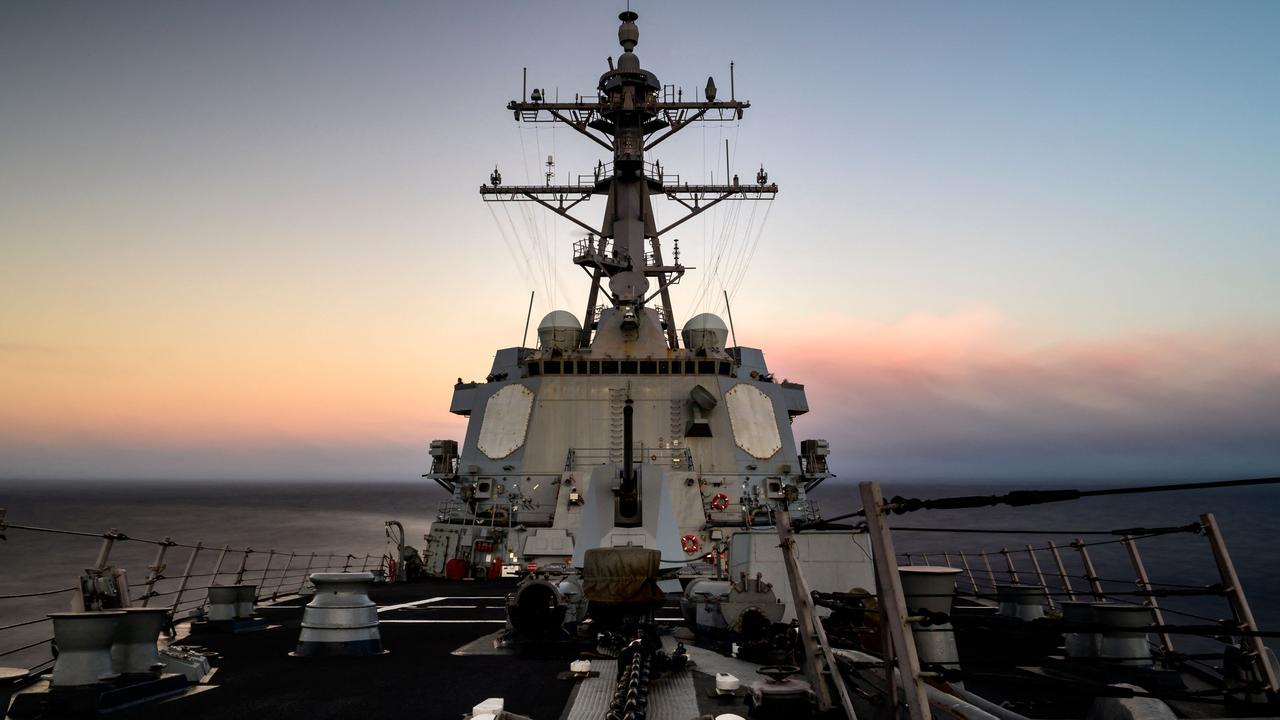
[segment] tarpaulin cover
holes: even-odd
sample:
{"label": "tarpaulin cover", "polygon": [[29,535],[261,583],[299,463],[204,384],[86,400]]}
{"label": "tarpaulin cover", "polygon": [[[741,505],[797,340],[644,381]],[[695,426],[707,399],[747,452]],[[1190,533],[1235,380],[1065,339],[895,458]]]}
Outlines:
{"label": "tarpaulin cover", "polygon": [[661,553],[655,549],[631,547],[589,549],[584,553],[583,592],[590,603],[638,605],[661,604],[665,601],[665,593],[656,585]]}

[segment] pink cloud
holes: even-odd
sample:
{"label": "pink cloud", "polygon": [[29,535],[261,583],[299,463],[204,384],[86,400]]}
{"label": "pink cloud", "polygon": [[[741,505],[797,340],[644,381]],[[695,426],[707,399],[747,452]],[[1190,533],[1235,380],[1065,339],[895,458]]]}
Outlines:
{"label": "pink cloud", "polygon": [[811,411],[796,432],[829,437],[838,466],[853,474],[929,477],[1007,475],[1198,475],[1271,473],[1280,468],[1280,332],[1209,331],[1154,334],[1041,344],[1029,343],[992,307],[976,306],[945,315],[915,315],[893,323],[874,323],[839,317],[817,318],[769,341],[769,363],[775,374],[806,383]]}

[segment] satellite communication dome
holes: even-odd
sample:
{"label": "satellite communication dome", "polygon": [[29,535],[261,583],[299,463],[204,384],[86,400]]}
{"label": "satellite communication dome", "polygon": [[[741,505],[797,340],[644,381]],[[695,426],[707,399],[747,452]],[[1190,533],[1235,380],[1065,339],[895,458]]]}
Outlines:
{"label": "satellite communication dome", "polygon": [[709,313],[702,313],[691,318],[686,324],[682,332],[682,337],[686,348],[693,350],[718,348],[722,350],[726,345],[729,334],[726,324],[716,315]]}
{"label": "satellite communication dome", "polygon": [[572,351],[577,348],[581,337],[581,326],[576,318],[572,313],[561,310],[556,310],[546,315],[540,322],[538,328],[538,336],[541,347],[546,350]]}

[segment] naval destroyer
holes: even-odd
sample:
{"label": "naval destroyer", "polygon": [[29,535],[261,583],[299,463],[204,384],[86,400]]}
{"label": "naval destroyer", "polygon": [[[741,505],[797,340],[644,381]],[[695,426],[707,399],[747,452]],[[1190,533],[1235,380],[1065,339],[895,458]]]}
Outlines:
{"label": "naval destroyer", "polygon": [[[1183,525],[1094,531],[1105,538],[978,551],[953,543],[937,554],[898,554],[889,518],[908,513],[1076,501],[1084,497],[1190,489],[1194,486],[1022,491],[990,496],[884,499],[876,483],[860,484],[863,511],[823,519],[809,494],[830,476],[824,439],[795,440],[791,421],[809,410],[804,386],[774,378],[760,350],[733,342],[732,321],[704,313],[680,322],[669,291],[690,269],[662,244],[676,227],[723,202],[770,201],[779,190],[762,167],[749,181],[694,185],[669,173],[653,158],[655,146],[697,122],[740,121],[750,104],[708,82],[698,98],[663,83],[639,61],[637,13],[626,11],[617,32],[622,51],[599,77],[596,94],[563,102],[536,88],[506,106],[518,122],[565,124],[609,154],[574,184],[507,185],[496,168],[479,192],[486,202],[534,202],[587,232],[572,254],[592,282],[582,313],[552,311],[537,325],[537,346],[500,349],[484,382],[457,382],[449,409],[469,419],[464,439],[432,441],[429,478],[449,493],[419,552],[407,545],[403,525],[386,523],[395,549],[383,558],[286,554],[237,547],[22,525],[0,509],[0,530],[102,537],[97,557],[73,587],[0,596],[5,601],[71,596],[72,612],[53,613],[53,656],[26,668],[0,668],[0,690],[18,689],[9,717],[439,717],[634,720],[830,717],[998,719],[1226,717],[1276,714],[1277,666],[1253,617],[1214,516],[1205,514]],[[1204,538],[1221,582],[1199,585],[1161,583],[1148,574],[1138,547],[1173,536]],[[111,556],[117,543],[156,546],[143,583],[133,583]],[[1132,582],[1100,576],[1094,557],[1122,547],[1133,566]],[[1228,614],[1207,618],[1173,608],[1170,597],[1221,599]],[[580,206],[596,197],[604,202],[600,220],[583,221]],[[45,638],[0,653],[0,657],[47,650]],[[189,551],[182,571],[168,570],[167,552]],[[674,217],[659,219],[655,198],[680,208]],[[4,624],[0,631],[27,631],[45,619]],[[1274,483],[1263,479],[1207,485]]]}

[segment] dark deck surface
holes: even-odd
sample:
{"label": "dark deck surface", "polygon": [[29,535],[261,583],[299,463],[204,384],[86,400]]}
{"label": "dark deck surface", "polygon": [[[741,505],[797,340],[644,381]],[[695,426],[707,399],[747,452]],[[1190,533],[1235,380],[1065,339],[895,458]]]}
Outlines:
{"label": "dark deck surface", "polygon": [[304,599],[260,609],[273,626],[263,631],[234,635],[195,635],[182,642],[219,653],[211,688],[173,700],[112,715],[130,720],[165,718],[256,718],[321,720],[327,718],[460,718],[487,697],[504,697],[508,710],[542,720],[558,719],[575,683],[555,677],[567,668],[570,657],[549,657],[549,652],[525,653],[520,657],[493,655],[453,656],[459,646],[503,628],[503,599],[514,583],[502,580],[487,582],[434,582],[376,587],[369,595],[381,607],[433,598],[447,598],[413,608],[382,610],[380,632],[387,655],[362,658],[297,658],[288,656],[297,643]]}

